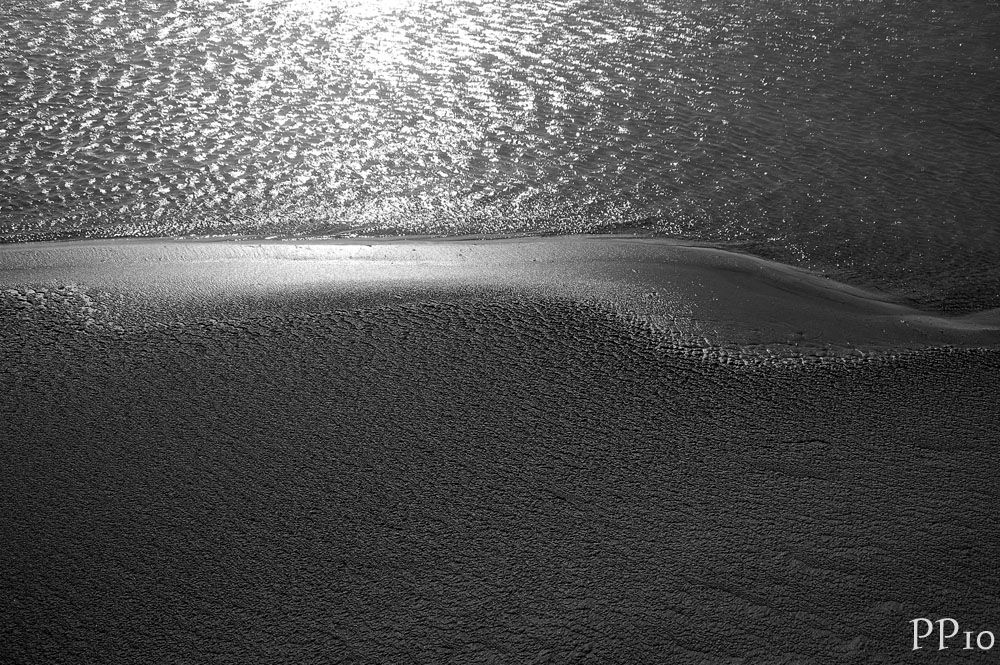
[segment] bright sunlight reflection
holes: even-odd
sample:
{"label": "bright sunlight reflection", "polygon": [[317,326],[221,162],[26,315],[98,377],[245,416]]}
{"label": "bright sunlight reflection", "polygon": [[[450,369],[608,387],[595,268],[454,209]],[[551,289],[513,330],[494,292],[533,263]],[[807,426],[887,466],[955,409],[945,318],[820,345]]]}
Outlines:
{"label": "bright sunlight reflection", "polygon": [[292,0],[288,4],[288,10],[305,13],[322,14],[333,11],[343,12],[350,16],[375,16],[400,12],[414,8],[422,4],[421,0]]}

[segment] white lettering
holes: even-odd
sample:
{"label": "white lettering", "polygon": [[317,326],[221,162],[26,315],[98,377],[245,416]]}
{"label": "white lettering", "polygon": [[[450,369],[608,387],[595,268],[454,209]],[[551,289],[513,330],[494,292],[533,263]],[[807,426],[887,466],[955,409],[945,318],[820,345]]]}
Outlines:
{"label": "white lettering", "polygon": [[[913,650],[918,650],[924,648],[919,645],[919,640],[924,639],[930,636],[933,630],[933,624],[929,619],[923,618],[919,618],[910,621],[913,625]],[[923,622],[926,626],[926,632],[922,634],[919,634],[918,626],[918,622]]]}
{"label": "white lettering", "polygon": [[[958,634],[959,629],[959,625],[957,621],[951,618],[942,618],[937,621],[939,636],[939,650],[943,650],[949,648],[945,645],[945,641],[954,637]],[[944,631],[944,626],[946,622],[950,623],[953,626],[950,634],[946,635]]]}

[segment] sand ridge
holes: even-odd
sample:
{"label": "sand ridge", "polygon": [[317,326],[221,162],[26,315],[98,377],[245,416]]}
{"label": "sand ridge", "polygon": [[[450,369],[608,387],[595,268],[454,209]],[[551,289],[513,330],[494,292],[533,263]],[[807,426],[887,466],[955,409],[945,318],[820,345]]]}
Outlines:
{"label": "sand ridge", "polygon": [[290,308],[337,309],[433,298],[480,297],[487,293],[517,293],[538,298],[601,303],[677,338],[714,347],[808,353],[812,350],[903,349],[945,346],[992,347],[1000,344],[1000,316],[996,310],[955,318],[913,309],[884,294],[863,290],[793,267],[712,247],[666,240],[615,236],[573,236],[494,239],[379,239],[239,241],[113,240],[0,246],[0,290],[75,288],[106,295],[105,304],[125,319],[223,318],[250,310],[260,312],[285,301]]}

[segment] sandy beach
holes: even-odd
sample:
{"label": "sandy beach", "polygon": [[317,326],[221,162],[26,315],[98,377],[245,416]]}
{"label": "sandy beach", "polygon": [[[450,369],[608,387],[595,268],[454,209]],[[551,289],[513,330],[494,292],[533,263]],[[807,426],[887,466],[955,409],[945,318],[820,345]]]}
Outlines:
{"label": "sandy beach", "polygon": [[1000,500],[993,462],[1000,424],[994,393],[1000,373],[1000,318],[996,310],[962,317],[941,316],[795,268],[706,246],[628,237],[291,242],[104,241],[0,246],[0,439],[6,471],[0,495],[1,660],[5,662],[427,662],[638,663],[899,662],[910,655],[911,618],[946,615],[989,628],[1000,600],[995,517]]}

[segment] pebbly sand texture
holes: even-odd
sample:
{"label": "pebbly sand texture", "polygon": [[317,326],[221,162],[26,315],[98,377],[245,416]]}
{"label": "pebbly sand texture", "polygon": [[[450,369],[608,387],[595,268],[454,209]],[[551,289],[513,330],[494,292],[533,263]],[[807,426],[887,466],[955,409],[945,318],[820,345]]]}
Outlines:
{"label": "pebbly sand texture", "polygon": [[910,658],[910,618],[952,616],[970,629],[996,629],[1000,590],[996,445],[1000,442],[1000,338],[995,311],[962,318],[937,317],[804,272],[706,247],[619,238],[270,244],[135,242],[0,246],[0,445],[5,463],[0,506],[0,662],[775,663],[904,662]]}

